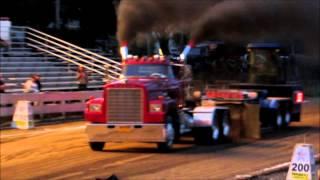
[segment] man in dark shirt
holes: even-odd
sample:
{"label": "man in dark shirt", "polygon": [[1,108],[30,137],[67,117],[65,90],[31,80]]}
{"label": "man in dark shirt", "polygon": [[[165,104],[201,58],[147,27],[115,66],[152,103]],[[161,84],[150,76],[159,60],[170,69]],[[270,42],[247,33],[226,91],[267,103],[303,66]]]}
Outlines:
{"label": "man in dark shirt", "polygon": [[0,74],[0,93],[5,93],[5,89],[4,91],[5,88],[5,85],[3,81],[2,82],[2,78]]}
{"label": "man in dark shirt", "polygon": [[39,92],[41,92],[42,86],[40,80],[40,75],[38,74],[33,75],[35,76],[35,82],[37,85]]}

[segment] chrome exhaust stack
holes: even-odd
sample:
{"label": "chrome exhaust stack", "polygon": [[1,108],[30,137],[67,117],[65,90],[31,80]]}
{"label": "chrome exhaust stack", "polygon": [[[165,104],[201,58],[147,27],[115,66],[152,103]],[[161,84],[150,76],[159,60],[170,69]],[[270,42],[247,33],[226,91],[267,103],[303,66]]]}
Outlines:
{"label": "chrome exhaust stack", "polygon": [[122,60],[123,61],[127,59],[128,57],[128,42],[126,41],[122,41],[120,44],[120,53]]}
{"label": "chrome exhaust stack", "polygon": [[193,48],[195,45],[195,41],[194,40],[190,40],[188,44],[184,49],[182,53],[180,55],[180,59],[181,61],[185,61],[192,47]]}

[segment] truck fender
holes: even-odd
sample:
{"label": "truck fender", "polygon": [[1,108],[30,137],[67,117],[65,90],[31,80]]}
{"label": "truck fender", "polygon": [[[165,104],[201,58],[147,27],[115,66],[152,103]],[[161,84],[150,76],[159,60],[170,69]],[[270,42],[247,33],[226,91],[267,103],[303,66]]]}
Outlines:
{"label": "truck fender", "polygon": [[279,101],[278,101],[275,99],[264,99],[266,100],[262,100],[260,103],[261,108],[274,109],[278,109],[280,105]]}
{"label": "truck fender", "polygon": [[225,111],[229,111],[229,109],[228,107],[218,106],[211,107],[199,106],[200,107],[196,107],[193,111],[193,120],[192,127],[210,127],[216,123],[215,121],[218,120],[214,117],[218,117],[215,115],[220,111],[224,110]]}

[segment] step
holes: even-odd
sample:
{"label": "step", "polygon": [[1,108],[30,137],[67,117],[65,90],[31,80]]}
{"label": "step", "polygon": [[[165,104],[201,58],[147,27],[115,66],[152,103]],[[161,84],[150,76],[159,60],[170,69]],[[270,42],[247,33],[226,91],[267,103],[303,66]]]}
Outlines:
{"label": "step", "polygon": [[45,72],[52,71],[50,72],[54,71],[57,72],[62,71],[66,71],[69,69],[66,67],[54,67],[47,66],[43,67],[0,67],[1,72],[29,72],[33,73],[40,72]]}
{"label": "step", "polygon": [[48,54],[41,52],[24,51],[13,51],[9,50],[9,51],[2,52],[2,56],[16,57],[20,57],[23,56],[23,57],[27,56],[31,57],[36,56],[40,56],[42,57]]}
{"label": "step", "polygon": [[61,61],[54,59],[56,58],[50,57],[46,57],[48,58],[42,57],[0,57],[0,62],[11,62],[15,63],[28,62],[36,62],[40,63],[45,62],[61,62]]}
{"label": "step", "polygon": [[18,62],[20,63],[14,62],[0,62],[0,66],[3,67],[32,67],[49,66],[61,66],[59,67],[63,66],[65,67],[68,65],[58,62],[41,62],[37,61],[39,62]]}
{"label": "step", "polygon": [[[75,81],[68,81],[52,82],[43,82],[41,83],[43,87],[56,86],[66,85],[70,85],[74,84],[78,85],[78,81],[74,80]],[[87,84],[92,85],[97,85],[104,84],[104,82],[100,81],[89,81],[89,83]]]}
{"label": "step", "polygon": [[6,79],[7,78],[11,78],[28,77],[32,74],[38,74],[42,77],[49,77],[66,76],[76,76],[76,72],[74,71],[65,71],[59,72],[61,71],[44,72],[39,72],[35,71],[37,72],[1,72],[2,77]]}
{"label": "step", "polygon": [[[63,81],[68,81],[72,80],[72,81],[76,80],[76,76],[75,75],[73,76],[62,76],[46,77],[41,77],[41,82]],[[26,81],[26,80],[30,78],[28,77],[10,77],[6,78],[7,82],[17,83]]]}
{"label": "step", "polygon": [[33,51],[33,49],[29,47],[13,47],[9,48],[9,51]]}
{"label": "step", "polygon": [[[57,71],[58,76],[41,76],[41,80],[53,81],[56,80],[63,80],[76,78],[76,73],[74,72],[69,73],[71,74],[66,74],[63,76],[59,75]],[[24,81],[28,79],[30,77],[28,76],[23,76],[19,77],[14,76],[17,74],[10,74],[12,75],[10,78],[10,75],[5,75],[7,77],[3,78],[8,81]],[[96,80],[98,81],[103,79],[103,76],[95,74],[91,74],[90,76],[89,74],[89,79],[92,80]],[[4,75],[5,74],[0,73],[3,77]],[[44,75],[48,75],[46,74],[41,74]]]}
{"label": "step", "polygon": [[25,42],[25,37],[21,36],[11,36],[11,41],[14,42],[18,42],[16,41],[21,42]]}
{"label": "step", "polygon": [[[71,86],[67,87],[66,86],[62,87],[58,87],[48,88],[44,88],[43,87],[42,92],[49,91],[76,91],[78,90],[78,86]],[[89,85],[88,88],[88,90],[94,90],[101,89],[99,90],[103,89],[103,85]],[[6,93],[23,93],[23,89],[8,89],[10,90],[6,90]]]}
{"label": "step", "polygon": [[14,41],[16,42],[11,42],[10,46],[13,47],[29,47],[26,42],[18,42]]}
{"label": "step", "polygon": [[[48,83],[65,82],[70,82],[77,81],[76,78],[76,76],[67,76],[65,77],[41,77],[41,83]],[[28,79],[31,77],[22,77],[18,78],[10,77],[9,78],[5,78],[4,80],[6,83],[19,84],[23,83]],[[95,78],[89,77],[89,82],[92,83],[103,83],[103,79],[102,77],[98,78]]]}

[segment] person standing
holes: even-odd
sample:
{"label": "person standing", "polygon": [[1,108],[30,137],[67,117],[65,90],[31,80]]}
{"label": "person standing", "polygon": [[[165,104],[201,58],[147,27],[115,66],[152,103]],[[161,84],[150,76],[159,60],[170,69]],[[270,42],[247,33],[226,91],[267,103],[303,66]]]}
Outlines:
{"label": "person standing", "polygon": [[39,74],[35,74],[35,82],[37,85],[38,90],[40,93],[42,89],[42,85],[40,80],[41,78]]}
{"label": "person standing", "polygon": [[5,93],[5,84],[3,80],[2,81],[2,77],[0,73],[0,93]]}
{"label": "person standing", "polygon": [[83,67],[84,66],[79,66],[77,72],[78,88],[80,90],[86,90],[87,88],[88,80],[88,76]]}
{"label": "person standing", "polygon": [[26,93],[34,93],[39,92],[38,85],[36,83],[36,75],[32,75],[27,81],[26,79],[26,82],[22,84],[23,86],[23,91]]}

